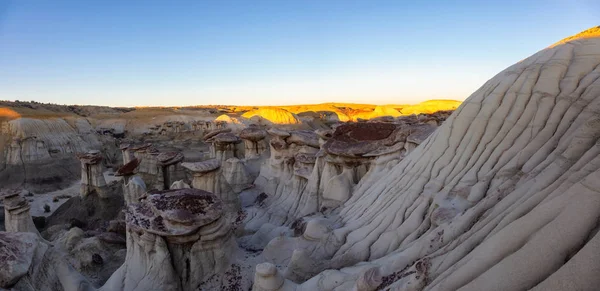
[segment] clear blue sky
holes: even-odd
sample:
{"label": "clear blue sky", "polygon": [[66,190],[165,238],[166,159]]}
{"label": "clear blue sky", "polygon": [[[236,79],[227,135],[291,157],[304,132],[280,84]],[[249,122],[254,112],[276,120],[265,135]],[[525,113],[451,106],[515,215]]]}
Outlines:
{"label": "clear blue sky", "polygon": [[427,99],[442,98],[463,100],[487,80],[506,67],[567,36],[600,24],[600,0],[479,1],[334,1],[330,0],[314,1],[66,1],[0,0],[0,100],[32,100],[64,104],[93,104],[119,106],[150,105],[243,104],[266,105],[335,102],[387,104],[415,103]]}

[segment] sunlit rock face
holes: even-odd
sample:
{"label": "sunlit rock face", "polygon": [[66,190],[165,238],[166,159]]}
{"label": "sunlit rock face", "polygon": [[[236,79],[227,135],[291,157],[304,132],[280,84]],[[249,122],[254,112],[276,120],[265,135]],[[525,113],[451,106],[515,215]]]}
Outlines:
{"label": "sunlit rock face", "polygon": [[[597,222],[600,217],[600,117],[600,34],[597,28],[582,38],[576,38],[541,51],[501,72],[472,94],[444,123],[425,139],[418,134],[406,140],[418,145],[400,161],[377,175],[377,179],[365,175],[332,220],[325,218],[318,221],[321,239],[310,241],[307,237],[308,223],[302,236],[278,238],[271,241],[265,250],[265,257],[274,262],[287,262],[285,278],[296,282],[301,290],[411,290],[595,290],[600,282],[593,270],[597,270],[600,245]],[[429,131],[424,125],[414,130]],[[257,277],[266,273],[257,268]],[[328,269],[315,274],[319,268]]]}
{"label": "sunlit rock face", "polygon": [[247,112],[241,116],[245,118],[250,118],[257,117],[266,121],[272,124],[288,125],[297,124],[301,123],[301,122],[296,115],[284,109],[278,108],[259,108],[259,109]]}
{"label": "sunlit rock face", "polygon": [[127,212],[127,256],[124,264],[107,282],[101,290],[194,290],[211,276],[221,274],[229,265],[232,256],[237,248],[229,225],[223,218],[222,202],[215,196],[207,192],[194,189],[181,189],[160,192],[152,194],[138,204],[129,205]]}
{"label": "sunlit rock face", "polygon": [[80,194],[83,198],[92,193],[96,193],[100,197],[105,198],[109,196],[107,192],[107,185],[103,173],[104,167],[102,163],[103,159],[99,151],[90,151],[86,153],[77,155],[78,158],[81,164],[81,185]]}
{"label": "sunlit rock face", "polygon": [[75,153],[101,148],[101,144],[95,134],[87,120],[80,118],[65,119],[61,118],[38,119],[28,118],[19,118],[18,114],[11,120],[5,120],[4,116],[0,115],[0,178],[4,187],[19,186],[27,186],[33,190],[46,191],[68,186],[78,178],[78,163],[75,157]]}

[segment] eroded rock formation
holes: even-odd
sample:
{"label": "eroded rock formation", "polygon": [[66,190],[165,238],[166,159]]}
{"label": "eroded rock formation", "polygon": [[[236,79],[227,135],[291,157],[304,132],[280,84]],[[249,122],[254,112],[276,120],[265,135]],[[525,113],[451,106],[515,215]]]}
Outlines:
{"label": "eroded rock formation", "polygon": [[126,204],[137,203],[141,197],[143,197],[146,193],[147,188],[145,183],[141,177],[135,175],[135,169],[139,166],[140,162],[137,158],[134,158],[119,168],[115,174],[115,176],[120,176],[123,180],[123,190],[124,200]]}
{"label": "eroded rock formation", "polygon": [[[498,74],[473,94],[428,139],[416,138],[410,142],[422,141],[420,145],[376,180],[363,178],[331,222],[327,235],[309,247],[295,248],[294,253],[301,251],[304,256],[288,263],[290,278],[302,283],[297,287],[304,290],[346,290],[363,288],[385,290],[593,290],[599,283],[592,270],[598,270],[597,252],[600,240],[596,224],[600,216],[600,163],[595,162],[600,158],[600,122],[598,116],[600,105],[600,33],[594,37],[573,40],[541,51]],[[273,240],[271,253],[288,252],[289,243],[278,249]],[[312,276],[318,267],[330,269]]]}
{"label": "eroded rock formation", "polygon": [[107,282],[101,290],[194,290],[210,277],[224,272],[229,266],[230,260],[237,247],[231,231],[230,224],[225,222],[221,201],[215,196],[205,191],[193,189],[181,189],[158,192],[151,194],[140,203],[130,205],[127,210],[127,243],[128,247],[126,262]]}
{"label": "eroded rock formation", "polygon": [[102,163],[103,158],[99,151],[90,151],[84,154],[78,154],[77,156],[81,164],[81,185],[80,194],[84,199],[88,194],[94,193],[103,198],[109,197],[106,188],[107,184],[103,174],[104,167]]}
{"label": "eroded rock formation", "polygon": [[28,232],[40,235],[34,224],[30,212],[30,206],[28,202],[25,198],[20,196],[20,191],[11,191],[3,195],[4,213],[4,224],[7,232]]}

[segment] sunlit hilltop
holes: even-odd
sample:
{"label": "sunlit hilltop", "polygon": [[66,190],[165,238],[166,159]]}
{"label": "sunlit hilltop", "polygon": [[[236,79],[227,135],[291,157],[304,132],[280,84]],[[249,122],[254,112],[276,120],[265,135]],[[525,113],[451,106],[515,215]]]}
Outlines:
{"label": "sunlit hilltop", "polygon": [[549,47],[554,47],[560,44],[566,43],[572,41],[580,39],[592,38],[600,36],[600,26],[596,26],[580,32],[574,35],[567,37],[552,45]]}

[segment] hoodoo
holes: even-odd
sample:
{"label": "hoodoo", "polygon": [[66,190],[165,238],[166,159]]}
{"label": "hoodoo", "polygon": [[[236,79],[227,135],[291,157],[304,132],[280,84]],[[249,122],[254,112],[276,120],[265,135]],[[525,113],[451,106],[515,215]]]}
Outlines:
{"label": "hoodoo", "polygon": [[3,196],[5,228],[7,232],[29,232],[39,234],[39,233],[34,224],[30,212],[30,206],[27,200],[20,196],[20,191],[11,191]]}
{"label": "hoodoo", "polygon": [[100,197],[105,197],[107,194],[106,187],[107,185],[103,173],[103,167],[102,162],[103,158],[99,151],[89,151],[88,153],[77,155],[81,163],[81,186],[80,195],[84,198],[91,193],[96,193]]}
{"label": "hoodoo", "polygon": [[123,180],[123,190],[124,200],[126,204],[134,203],[138,202],[139,198],[143,197],[146,192],[146,185],[144,181],[139,176],[135,175],[135,169],[139,166],[140,162],[137,158],[133,158],[133,159],[124,165],[119,168],[115,174],[115,176],[121,176]]}
{"label": "hoodoo", "polygon": [[127,253],[126,262],[107,282],[101,290],[193,290],[211,276],[222,272],[229,267],[230,259],[237,247],[229,225],[224,219],[221,201],[215,196],[205,191],[193,189],[181,189],[158,192],[151,194],[141,202],[127,206]]}
{"label": "hoodoo", "polygon": [[158,154],[157,159],[159,168],[159,172],[157,175],[157,181],[156,185],[158,190],[167,190],[173,182],[185,178],[185,173],[184,169],[180,164],[184,157],[182,153],[178,152],[165,152]]}

